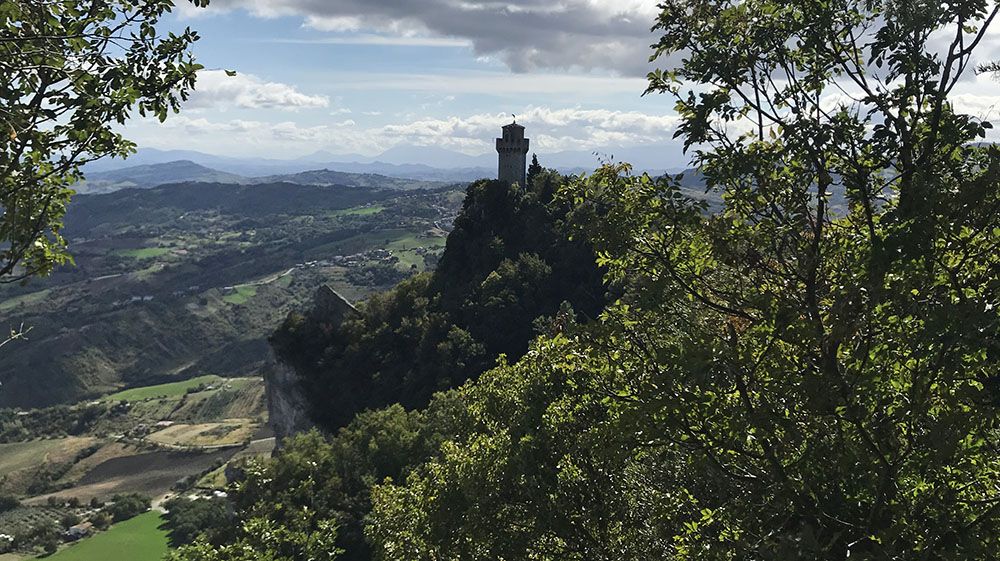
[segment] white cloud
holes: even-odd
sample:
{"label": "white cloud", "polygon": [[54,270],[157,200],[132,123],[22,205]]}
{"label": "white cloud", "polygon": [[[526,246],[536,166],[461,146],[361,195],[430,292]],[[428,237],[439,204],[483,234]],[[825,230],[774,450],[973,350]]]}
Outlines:
{"label": "white cloud", "polygon": [[440,46],[471,46],[477,55],[495,57],[518,73],[544,69],[602,69],[621,74],[643,75],[649,70],[648,57],[655,38],[650,31],[657,13],[657,0],[516,0],[336,0],[213,0],[206,12],[243,9],[259,17],[270,18],[286,16],[300,16],[306,25],[317,30],[360,35],[333,37],[330,41],[405,44],[407,40],[419,45]]}
{"label": "white cloud", "polygon": [[[662,140],[670,137],[678,121],[676,115],[655,115],[638,112],[628,112],[597,109],[531,107],[517,116],[518,120],[535,131],[576,131],[573,137],[582,140],[595,140],[602,144],[613,136],[620,142],[631,139],[636,143]],[[441,119],[425,119],[402,124],[387,125],[379,130],[386,136],[408,138],[418,143],[429,139],[445,141],[452,138],[485,138],[492,143],[491,135],[497,131],[499,126],[511,120],[507,114],[491,113]]]}
{"label": "white cloud", "polygon": [[293,86],[276,82],[269,82],[250,74],[237,73],[234,77],[221,70],[204,70],[199,73],[194,93],[185,105],[186,109],[224,109],[232,107],[248,109],[274,109],[292,111],[303,109],[323,108],[329,106],[329,98],[321,95],[310,95],[300,92]]}
{"label": "white cloud", "polygon": [[270,42],[276,43],[321,45],[367,45],[413,47],[434,47],[449,48],[470,47],[474,44],[470,40],[441,37],[415,36],[391,36],[366,33],[357,33],[346,35],[341,35],[316,39],[275,39]]}
{"label": "white cloud", "polygon": [[[217,121],[188,115],[173,116],[161,125],[149,120],[139,122],[126,133],[143,146],[165,149],[186,148],[214,152],[221,147],[238,151],[229,155],[276,155],[295,156],[320,149],[344,153],[378,154],[396,145],[438,146],[474,155],[493,152],[493,141],[503,124],[510,122],[509,114],[483,113],[459,117],[415,119],[381,126],[365,126],[353,120],[312,125],[293,121],[270,122],[238,119]],[[535,147],[546,152],[569,150],[601,150],[617,147],[669,142],[678,120],[675,116],[600,109],[530,107],[518,114],[518,122],[526,125]],[[183,132],[183,134],[163,134],[164,129]]]}
{"label": "white cloud", "polygon": [[572,74],[537,73],[515,76],[494,72],[465,72],[461,75],[449,74],[426,74],[333,72],[326,75],[342,90],[430,92],[449,95],[460,94],[505,95],[560,95],[565,94],[577,96],[583,92],[593,95],[631,94],[637,98],[649,86],[645,78],[633,78]]}

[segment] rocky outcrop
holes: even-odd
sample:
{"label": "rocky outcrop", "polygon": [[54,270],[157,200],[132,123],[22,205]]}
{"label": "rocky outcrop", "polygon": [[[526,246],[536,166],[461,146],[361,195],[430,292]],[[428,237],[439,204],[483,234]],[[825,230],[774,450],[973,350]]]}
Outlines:
{"label": "rocky outcrop", "polygon": [[342,323],[347,319],[356,317],[361,314],[354,306],[327,284],[319,288],[314,298],[314,306],[311,314],[317,319],[323,322],[338,325]]}
{"label": "rocky outcrop", "polygon": [[264,376],[269,418],[269,422],[274,432],[278,449],[285,439],[297,433],[309,430],[313,425],[308,417],[305,398],[299,386],[296,373],[290,366],[275,361],[265,371]]}
{"label": "rocky outcrop", "polygon": [[[298,380],[298,375],[292,367],[276,360],[265,370],[264,376],[270,424],[275,434],[277,445],[279,449],[285,439],[297,433],[309,430],[314,426],[307,415],[307,402]],[[312,310],[308,313],[312,318],[337,327],[346,320],[360,315],[357,309],[331,287],[324,285],[316,293]]]}

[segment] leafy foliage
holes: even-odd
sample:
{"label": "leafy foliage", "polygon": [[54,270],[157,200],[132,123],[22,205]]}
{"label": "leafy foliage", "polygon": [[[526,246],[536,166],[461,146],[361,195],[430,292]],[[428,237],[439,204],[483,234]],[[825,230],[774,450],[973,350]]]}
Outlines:
{"label": "leafy foliage", "polygon": [[[182,34],[160,34],[156,28],[160,18],[173,7],[171,0],[62,0],[47,2],[10,0],[0,3],[0,65],[4,78],[0,86],[0,206],[5,210],[0,217],[0,281],[10,281],[48,272],[68,259],[65,240],[60,233],[62,220],[73,191],[69,188],[82,177],[80,165],[107,155],[126,157],[135,147],[112,128],[125,122],[134,112],[164,120],[170,111],[177,111],[193,86],[198,66],[188,49],[199,36],[188,28]],[[208,5],[208,0],[190,0],[196,6]]]}
{"label": "leafy foliage", "polygon": [[113,522],[120,522],[132,518],[149,510],[151,506],[150,498],[137,493],[115,494],[109,503],[101,509],[106,513],[111,516]]}
{"label": "leafy foliage", "polygon": [[7,512],[15,509],[20,506],[20,502],[16,496],[9,494],[0,494],[0,513]]}
{"label": "leafy foliage", "polygon": [[167,531],[171,547],[175,548],[193,543],[198,536],[205,534],[212,534],[228,526],[229,520],[228,505],[226,500],[221,498],[199,499],[190,499],[178,497],[164,503],[164,507],[167,511],[164,526]]}
{"label": "leafy foliage", "polygon": [[370,559],[370,552],[363,535],[363,521],[370,511],[369,490],[374,484],[389,480],[402,481],[410,470],[435,454],[441,443],[460,429],[460,404],[453,394],[442,394],[428,410],[408,412],[398,405],[383,410],[362,413],[334,438],[328,439],[316,432],[302,434],[288,441],[280,456],[266,464],[254,463],[246,467],[245,476],[234,493],[235,527],[223,525],[210,531],[191,547],[181,549],[176,559],[313,559]]}

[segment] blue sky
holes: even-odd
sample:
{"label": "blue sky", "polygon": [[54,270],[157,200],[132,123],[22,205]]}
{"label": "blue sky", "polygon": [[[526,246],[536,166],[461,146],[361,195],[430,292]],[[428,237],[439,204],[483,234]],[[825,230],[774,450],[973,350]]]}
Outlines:
{"label": "blue sky", "polygon": [[[493,139],[514,112],[528,129],[533,151],[543,155],[561,151],[613,153],[640,146],[667,167],[683,166],[686,160],[672,137],[677,120],[670,97],[658,95],[642,97],[652,44],[658,38],[650,30],[657,13],[656,0],[214,0],[203,10],[179,0],[178,9],[165,23],[174,27],[192,26],[203,36],[193,49],[206,70],[200,73],[197,91],[182,112],[161,125],[149,120],[132,121],[125,132],[142,147],[197,150],[220,155],[283,158],[296,158],[319,151],[335,154],[373,156],[399,145],[442,147],[473,155],[493,153]],[[952,96],[959,109],[984,118],[996,118],[1000,98],[996,80],[988,75],[967,79]],[[984,59],[1000,57],[1000,31],[993,29],[981,49]],[[228,77],[224,70],[237,70],[236,77]]]}

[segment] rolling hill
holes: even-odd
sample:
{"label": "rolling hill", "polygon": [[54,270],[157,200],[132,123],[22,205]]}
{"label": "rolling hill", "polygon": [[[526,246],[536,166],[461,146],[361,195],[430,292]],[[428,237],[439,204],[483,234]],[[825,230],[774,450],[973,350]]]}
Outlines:
{"label": "rolling hill", "polygon": [[197,182],[214,183],[242,183],[246,181],[244,177],[234,174],[215,170],[188,160],[181,160],[171,162],[133,166],[110,171],[89,173],[85,181],[75,187],[79,194],[92,194],[105,193],[128,188],[149,188],[168,183]]}

